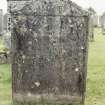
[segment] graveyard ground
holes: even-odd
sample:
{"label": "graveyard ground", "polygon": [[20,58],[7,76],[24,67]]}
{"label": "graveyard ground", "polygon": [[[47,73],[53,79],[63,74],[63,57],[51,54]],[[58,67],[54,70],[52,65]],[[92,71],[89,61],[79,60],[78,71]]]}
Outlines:
{"label": "graveyard ground", "polygon": [[[86,101],[86,105],[105,105],[105,36],[103,35],[102,34],[100,29],[95,29],[95,42],[91,42],[89,46],[89,54],[88,65],[88,69],[87,86],[87,90]],[[7,64],[2,64],[4,65],[0,65],[0,105],[10,105],[11,101],[11,70],[11,66]]]}

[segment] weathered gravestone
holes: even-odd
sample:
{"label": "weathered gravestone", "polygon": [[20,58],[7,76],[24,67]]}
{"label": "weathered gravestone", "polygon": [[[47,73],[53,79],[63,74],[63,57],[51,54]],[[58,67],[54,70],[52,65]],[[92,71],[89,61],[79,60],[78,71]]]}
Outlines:
{"label": "weathered gravestone", "polygon": [[13,55],[12,64],[12,80],[13,100],[19,102],[26,102],[43,103],[66,104],[73,104],[77,103],[79,104],[84,102],[86,82],[87,60],[88,33],[88,15],[79,7],[75,4],[68,0],[27,0],[25,1],[21,0],[15,1],[17,0],[8,0],[8,5],[12,20],[12,51]]}
{"label": "weathered gravestone", "polygon": [[98,19],[96,13],[94,9],[90,7],[88,10],[89,16],[89,41],[93,42],[94,40],[94,27],[98,27]]}
{"label": "weathered gravestone", "polygon": [[3,11],[4,10],[0,9],[0,37],[2,35],[3,31]]}
{"label": "weathered gravestone", "polygon": [[105,34],[105,12],[101,17],[100,22],[101,20],[101,23],[102,33]]}

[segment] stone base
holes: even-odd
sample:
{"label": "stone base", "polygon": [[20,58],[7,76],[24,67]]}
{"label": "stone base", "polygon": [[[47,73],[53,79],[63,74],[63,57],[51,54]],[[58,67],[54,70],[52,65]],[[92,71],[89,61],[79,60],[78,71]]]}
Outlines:
{"label": "stone base", "polygon": [[27,103],[32,103],[30,102],[37,104],[43,104],[41,103],[50,104],[66,104],[75,105],[79,105],[83,102],[80,101],[82,101],[82,97],[80,96],[76,96],[64,95],[60,95],[46,94],[39,94],[41,95],[37,94],[39,95],[27,94],[22,95],[24,94],[13,94],[13,101],[15,102],[24,103],[22,102]]}

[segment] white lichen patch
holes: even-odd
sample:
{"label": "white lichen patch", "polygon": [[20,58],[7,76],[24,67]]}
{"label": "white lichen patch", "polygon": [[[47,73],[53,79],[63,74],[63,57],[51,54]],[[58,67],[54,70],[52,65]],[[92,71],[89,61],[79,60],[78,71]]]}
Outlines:
{"label": "white lichen patch", "polygon": [[27,56],[23,55],[22,58],[25,59],[26,57]]}
{"label": "white lichen patch", "polygon": [[40,85],[40,81],[39,83],[38,81],[34,83],[38,88]]}
{"label": "white lichen patch", "polygon": [[71,23],[70,27],[73,28],[73,25]]}
{"label": "white lichen patch", "polygon": [[84,48],[85,47],[81,46],[81,50],[84,50]]}
{"label": "white lichen patch", "polygon": [[75,71],[78,72],[79,70],[79,68],[76,68]]}
{"label": "white lichen patch", "polygon": [[23,30],[25,32],[27,32],[27,28],[24,27]]}
{"label": "white lichen patch", "polygon": [[23,62],[24,63],[25,63],[24,59]]}
{"label": "white lichen patch", "polygon": [[29,31],[32,31],[32,29],[29,29]]}
{"label": "white lichen patch", "polygon": [[29,97],[31,97],[31,93],[30,92],[26,95]]}
{"label": "white lichen patch", "polygon": [[48,57],[47,59],[48,63],[50,60]]}
{"label": "white lichen patch", "polygon": [[28,44],[31,45],[32,45],[32,41],[29,41]]}

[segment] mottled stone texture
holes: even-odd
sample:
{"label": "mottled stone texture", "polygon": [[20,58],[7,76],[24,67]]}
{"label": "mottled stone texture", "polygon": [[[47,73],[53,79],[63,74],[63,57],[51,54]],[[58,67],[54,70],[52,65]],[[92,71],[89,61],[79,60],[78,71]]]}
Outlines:
{"label": "mottled stone texture", "polygon": [[8,0],[8,6],[11,14],[12,20],[12,51],[13,55],[12,66],[12,74],[13,100],[25,102],[29,101],[37,103],[43,102],[48,103],[68,104],[79,103],[84,102],[85,89],[86,81],[87,58],[88,26],[88,18],[87,14],[79,7],[75,4],[70,1],[66,0],[42,0],[12,1]]}

